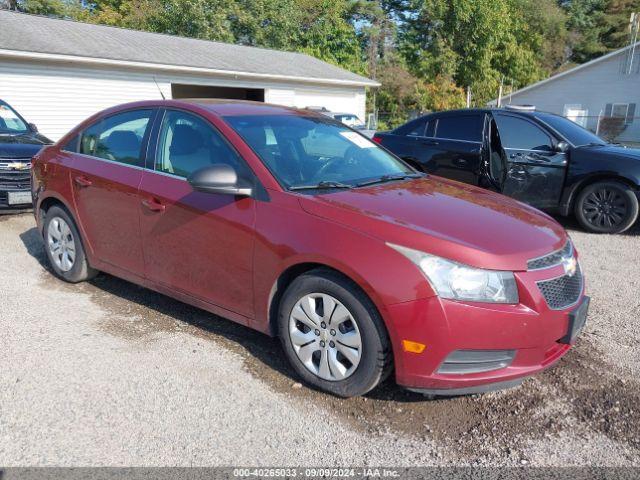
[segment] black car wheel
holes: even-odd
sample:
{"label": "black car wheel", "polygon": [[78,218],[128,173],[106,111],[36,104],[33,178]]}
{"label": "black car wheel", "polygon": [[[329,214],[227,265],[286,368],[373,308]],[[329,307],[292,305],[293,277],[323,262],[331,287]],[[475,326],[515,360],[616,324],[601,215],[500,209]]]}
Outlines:
{"label": "black car wheel", "polygon": [[279,335],[287,358],[300,377],[307,383],[317,388],[341,397],[361,396],[374,388],[389,375],[392,365],[392,356],[388,336],[382,320],[371,300],[353,283],[335,272],[324,269],[316,269],[296,278],[287,289],[281,301],[279,315]]}
{"label": "black car wheel", "polygon": [[602,181],[590,185],[583,189],[578,196],[575,206],[575,214],[581,225],[588,231],[596,233],[621,233],[630,228],[638,218],[639,210],[639,204],[637,195],[628,185],[615,181]]}

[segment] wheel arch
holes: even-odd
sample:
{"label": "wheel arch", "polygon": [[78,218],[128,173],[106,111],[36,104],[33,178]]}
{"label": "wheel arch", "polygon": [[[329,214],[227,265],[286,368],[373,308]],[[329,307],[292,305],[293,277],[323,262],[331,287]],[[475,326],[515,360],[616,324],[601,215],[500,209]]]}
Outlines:
{"label": "wheel arch", "polygon": [[640,186],[633,180],[627,177],[611,172],[599,172],[590,175],[573,185],[561,210],[562,215],[567,216],[573,212],[575,207],[575,203],[581,191],[588,186],[601,181],[616,181],[624,184],[633,189],[636,193],[640,192]]}
{"label": "wheel arch", "polygon": [[41,234],[44,223],[44,219],[47,211],[52,207],[56,205],[62,207],[75,223],[77,228],[79,228],[78,220],[65,200],[58,196],[53,194],[39,200],[35,213],[40,232]]}
{"label": "wheel arch", "polygon": [[278,312],[283,295],[287,288],[295,279],[304,274],[313,270],[321,269],[335,273],[351,283],[363,293],[372,303],[383,321],[384,326],[387,331],[387,335],[391,335],[385,321],[380,300],[370,286],[354,272],[347,272],[347,269],[343,269],[322,261],[315,260],[297,262],[290,265],[282,271],[275,281],[270,291],[268,303],[268,333],[272,336],[277,336],[278,327],[277,323],[278,319]]}

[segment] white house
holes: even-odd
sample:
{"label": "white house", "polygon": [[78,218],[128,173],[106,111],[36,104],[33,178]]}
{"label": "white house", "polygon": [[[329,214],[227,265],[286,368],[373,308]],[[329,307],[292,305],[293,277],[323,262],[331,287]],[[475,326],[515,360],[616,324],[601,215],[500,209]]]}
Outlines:
{"label": "white house", "polygon": [[[502,104],[525,104],[534,105],[537,109],[563,115],[593,131],[597,131],[599,119],[604,116],[617,116],[625,119],[626,128],[616,140],[624,142],[640,142],[640,107],[640,79],[640,41],[634,45],[623,48],[521,89],[503,97]],[[494,105],[498,102],[494,100],[490,103]]]}
{"label": "white house", "polygon": [[81,121],[99,110],[121,103],[145,99],[211,97],[255,100],[297,107],[320,106],[332,110],[353,113],[365,120],[366,88],[380,86],[376,82],[303,54],[221,43],[82,23],[0,10],[0,98],[9,103],[31,122],[35,123],[43,134],[55,140]]}

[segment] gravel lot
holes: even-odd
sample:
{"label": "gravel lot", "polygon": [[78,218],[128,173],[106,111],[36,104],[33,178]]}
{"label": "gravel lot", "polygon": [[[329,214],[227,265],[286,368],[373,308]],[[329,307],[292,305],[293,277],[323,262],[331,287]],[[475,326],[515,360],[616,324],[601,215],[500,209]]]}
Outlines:
{"label": "gravel lot", "polygon": [[592,302],[589,322],[576,347],[558,365],[511,391],[431,401],[388,384],[364,398],[341,400],[301,387],[284,361],[278,341],[105,274],[90,283],[72,286],[57,280],[46,270],[44,252],[31,214],[0,217],[0,330],[0,466],[133,466],[170,465],[341,466],[492,465],[640,465],[640,227],[625,236],[589,236],[565,222],[582,256]]}

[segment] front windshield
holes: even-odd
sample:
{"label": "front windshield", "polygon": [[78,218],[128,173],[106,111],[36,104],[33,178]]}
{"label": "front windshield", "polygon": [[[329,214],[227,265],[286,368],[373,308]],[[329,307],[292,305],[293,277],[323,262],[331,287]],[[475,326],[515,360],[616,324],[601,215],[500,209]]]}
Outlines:
{"label": "front windshield", "polygon": [[540,113],[536,116],[544,122],[556,130],[570,142],[576,146],[581,146],[595,144],[599,144],[603,145],[607,143],[606,141],[572,121],[566,118],[551,114],[544,113]]}
{"label": "front windshield", "polygon": [[281,184],[287,188],[292,188],[331,183],[343,186],[353,186],[383,177],[387,178],[406,175],[415,175],[415,171],[379,147],[373,142],[343,125],[329,118],[305,117],[294,115],[259,115],[255,116],[229,116],[224,118],[239,134],[262,160]]}
{"label": "front windshield", "polygon": [[29,131],[28,127],[25,123],[10,106],[0,101],[0,133],[7,133],[12,134],[25,133]]}

